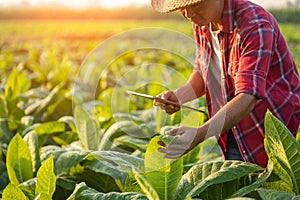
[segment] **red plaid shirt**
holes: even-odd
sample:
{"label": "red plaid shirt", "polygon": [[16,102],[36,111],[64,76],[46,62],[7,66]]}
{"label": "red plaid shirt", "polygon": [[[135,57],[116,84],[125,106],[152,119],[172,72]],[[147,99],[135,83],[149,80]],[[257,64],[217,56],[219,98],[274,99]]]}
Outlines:
{"label": "red plaid shirt", "polygon": [[[276,21],[271,15],[262,8],[246,0],[225,0],[221,31],[219,35],[220,49],[222,56],[221,88],[222,94],[216,99],[212,99],[209,91],[210,81],[207,76],[208,68],[212,54],[212,48],[210,31],[209,27],[193,25],[197,49],[195,70],[200,71],[206,83],[206,95],[209,112],[212,117],[215,113],[212,108],[216,102],[226,102],[232,100],[238,93],[246,93],[256,96],[258,100],[254,109],[251,113],[239,122],[232,130],[237,142],[241,153],[245,160],[249,162],[258,164],[265,167],[268,159],[264,147],[264,119],[267,108],[287,126],[290,131],[295,135],[297,132],[300,122],[300,81],[298,72],[285,40],[280,31]],[[218,139],[218,142],[223,152],[226,153],[227,133],[222,133]]]}

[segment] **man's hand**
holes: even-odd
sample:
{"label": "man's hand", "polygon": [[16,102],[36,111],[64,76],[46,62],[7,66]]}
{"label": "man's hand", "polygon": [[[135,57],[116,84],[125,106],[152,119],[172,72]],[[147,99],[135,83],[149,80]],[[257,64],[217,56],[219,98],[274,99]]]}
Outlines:
{"label": "man's hand", "polygon": [[[153,103],[153,105],[158,106],[165,112],[168,114],[172,114],[180,110],[180,107],[170,104],[159,101],[159,99],[155,99]],[[180,103],[179,102],[174,92],[172,91],[167,91],[158,95],[157,97],[176,103]]]}
{"label": "man's hand", "polygon": [[[157,96],[163,99],[177,103],[181,105],[204,95],[205,91],[205,86],[204,81],[201,74],[200,75],[199,71],[194,70],[190,76],[186,84],[173,91],[167,91],[160,94]],[[159,100],[154,100],[154,106],[159,106],[162,110],[168,114],[172,114],[180,110],[180,107],[169,104],[163,103],[164,102],[159,102]]]}
{"label": "man's hand", "polygon": [[165,158],[177,158],[187,153],[197,145],[202,142],[206,139],[213,136],[217,136],[222,133],[227,131],[234,126],[254,109],[256,101],[257,100],[255,96],[243,93],[241,93],[234,98],[218,111],[215,115],[199,128],[182,127],[178,128],[172,130],[165,133],[169,135],[177,136],[167,147],[163,142],[159,142],[159,144],[166,148],[159,149],[159,151],[166,154]]}
{"label": "man's hand", "polygon": [[164,148],[159,149],[159,151],[166,154],[165,156],[166,158],[175,159],[180,157],[187,153],[200,143],[204,141],[205,136],[206,132],[201,133],[201,128],[181,127],[180,128],[176,128],[171,130],[166,133],[168,135],[176,136],[174,140],[167,146],[162,142],[162,141],[158,143],[164,147]]}

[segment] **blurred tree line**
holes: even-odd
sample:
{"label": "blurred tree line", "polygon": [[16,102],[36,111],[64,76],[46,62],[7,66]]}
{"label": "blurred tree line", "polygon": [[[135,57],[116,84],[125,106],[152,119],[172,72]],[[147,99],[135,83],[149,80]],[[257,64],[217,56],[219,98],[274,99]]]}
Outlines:
{"label": "blurred tree line", "polygon": [[[57,8],[33,9],[28,8],[24,9],[20,8],[18,9],[4,9],[0,10],[0,20],[6,20],[10,19],[15,20],[46,20],[44,19],[51,20],[111,20],[183,20],[182,16],[177,12],[165,14],[161,14],[154,11],[149,7],[145,7],[124,8],[116,9],[108,9],[100,8],[84,10],[74,10],[62,8],[61,9]],[[281,9],[277,9],[269,10],[275,17],[280,23],[300,23],[300,10],[296,8]]]}

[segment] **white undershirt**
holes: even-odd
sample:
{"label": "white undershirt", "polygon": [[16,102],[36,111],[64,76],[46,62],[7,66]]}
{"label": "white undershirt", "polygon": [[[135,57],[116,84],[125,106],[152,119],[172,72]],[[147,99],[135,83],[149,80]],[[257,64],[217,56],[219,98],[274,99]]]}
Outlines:
{"label": "white undershirt", "polygon": [[[209,84],[210,84],[208,88],[209,89],[210,97],[214,102],[215,100],[214,106],[212,106],[212,112],[215,113],[223,106],[225,105],[224,99],[223,101],[219,98],[224,95],[222,95],[222,86],[221,88],[222,82],[221,76],[222,64],[222,56],[220,50],[220,44],[218,38],[218,34],[220,33],[219,29],[218,31],[212,31],[212,28],[210,28],[211,39],[212,49],[212,54],[209,66],[208,67]],[[219,101],[215,101],[218,99]],[[220,100],[222,101],[221,103]]]}
{"label": "white undershirt", "polygon": [[213,50],[213,52],[211,60],[210,65],[214,65],[219,67],[221,70],[222,57],[220,51],[220,44],[218,39],[218,35],[220,32],[220,30],[216,31],[212,31],[212,28],[210,27],[211,38]]}

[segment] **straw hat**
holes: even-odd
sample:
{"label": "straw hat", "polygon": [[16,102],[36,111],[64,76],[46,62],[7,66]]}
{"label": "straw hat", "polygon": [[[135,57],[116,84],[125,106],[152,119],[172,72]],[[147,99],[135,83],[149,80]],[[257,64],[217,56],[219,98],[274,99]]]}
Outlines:
{"label": "straw hat", "polygon": [[174,11],[187,6],[195,4],[199,2],[205,1],[203,0],[151,0],[151,2],[153,9],[161,13],[166,13]]}

